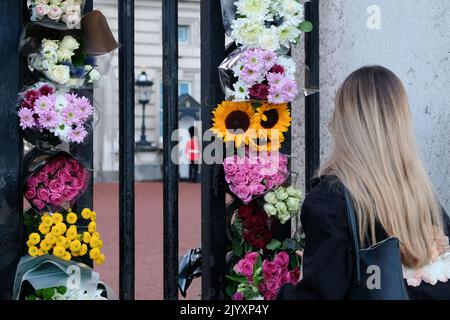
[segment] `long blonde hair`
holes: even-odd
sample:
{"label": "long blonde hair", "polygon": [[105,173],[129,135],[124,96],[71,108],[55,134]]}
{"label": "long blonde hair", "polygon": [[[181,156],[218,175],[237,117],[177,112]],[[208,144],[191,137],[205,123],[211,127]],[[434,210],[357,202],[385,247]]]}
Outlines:
{"label": "long blonde hair", "polygon": [[403,264],[410,267],[421,267],[432,258],[433,235],[436,230],[443,231],[442,213],[416,145],[406,92],[399,78],[388,69],[378,66],[368,66],[355,71],[344,81],[336,96],[334,113],[331,123],[331,129],[335,142],[335,147],[329,160],[318,170],[318,176],[335,175],[345,185],[352,197],[358,218],[360,240],[363,245],[366,233],[370,238],[373,245],[376,241],[375,236],[375,226],[378,221],[390,236],[400,239],[402,260]]}

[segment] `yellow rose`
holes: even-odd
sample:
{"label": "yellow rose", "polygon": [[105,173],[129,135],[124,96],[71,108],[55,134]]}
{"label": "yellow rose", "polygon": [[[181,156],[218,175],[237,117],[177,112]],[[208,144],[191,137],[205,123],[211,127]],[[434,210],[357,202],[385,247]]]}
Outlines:
{"label": "yellow rose", "polygon": [[56,236],[52,233],[50,233],[45,236],[45,238],[46,242],[51,245],[54,245],[55,244],[57,240],[57,236]]}
{"label": "yellow rose", "polygon": [[70,243],[70,250],[73,252],[79,252],[81,248],[81,242],[79,240],[75,240]]}
{"label": "yellow rose", "polygon": [[95,263],[99,265],[103,264],[104,263],[106,258],[104,254],[103,253],[99,255],[97,259],[95,259]]}
{"label": "yellow rose", "polygon": [[40,235],[37,233],[31,233],[29,236],[29,241],[30,241],[35,245],[39,243],[41,239]]}
{"label": "yellow rose", "polygon": [[28,252],[30,256],[34,257],[38,255],[39,249],[35,246],[33,246],[29,248]]}
{"label": "yellow rose", "polygon": [[87,220],[88,219],[90,219],[91,215],[91,210],[88,208],[84,208],[81,213],[82,217]]}
{"label": "yellow rose", "polygon": [[66,217],[66,220],[68,223],[73,225],[74,224],[77,222],[77,215],[75,213],[71,212],[72,213],[68,213]]}
{"label": "yellow rose", "polygon": [[47,214],[46,214],[41,217],[42,224],[43,224],[48,227],[51,227],[53,225],[53,221],[51,217]]}
{"label": "yellow rose", "polygon": [[88,249],[87,245],[86,244],[82,244],[81,247],[79,254],[80,256],[84,256],[87,253]]}
{"label": "yellow rose", "polygon": [[39,232],[44,235],[48,233],[49,233],[50,229],[50,228],[42,223],[41,223],[38,228]]}
{"label": "yellow rose", "polygon": [[53,255],[57,257],[61,258],[65,255],[66,251],[64,247],[60,246],[55,246],[53,249]]}
{"label": "yellow rose", "polygon": [[62,259],[69,261],[70,261],[72,257],[70,253],[66,251],[64,255],[63,254]]}
{"label": "yellow rose", "polygon": [[91,234],[88,232],[83,232],[83,242],[85,243],[89,243],[91,238]]}
{"label": "yellow rose", "polygon": [[62,214],[58,213],[54,213],[51,217],[54,224],[55,224],[63,222],[63,218]]}
{"label": "yellow rose", "polygon": [[101,254],[100,249],[96,248],[92,248],[94,249],[91,249],[89,254],[91,259],[94,260],[96,260],[100,255]]}
{"label": "yellow rose", "polygon": [[91,215],[90,219],[93,221],[96,221],[96,212],[95,211],[91,211]]}
{"label": "yellow rose", "polygon": [[95,221],[91,221],[88,226],[88,230],[91,234],[95,232],[96,230],[96,223]]}

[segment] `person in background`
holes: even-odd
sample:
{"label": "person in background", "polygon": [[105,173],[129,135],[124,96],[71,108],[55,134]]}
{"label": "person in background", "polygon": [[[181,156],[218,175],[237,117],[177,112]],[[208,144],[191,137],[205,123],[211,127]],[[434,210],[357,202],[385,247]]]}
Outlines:
{"label": "person in background", "polygon": [[200,156],[200,144],[198,139],[195,135],[195,130],[193,126],[189,128],[190,139],[187,141],[185,149],[185,154],[189,162],[189,181],[193,182],[197,182],[198,173]]}

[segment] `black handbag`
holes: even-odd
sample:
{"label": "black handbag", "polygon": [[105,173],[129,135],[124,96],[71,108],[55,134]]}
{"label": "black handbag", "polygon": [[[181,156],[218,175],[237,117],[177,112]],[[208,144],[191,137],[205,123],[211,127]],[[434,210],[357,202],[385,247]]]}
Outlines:
{"label": "black handbag", "polygon": [[402,268],[399,245],[399,240],[394,237],[389,237],[382,241],[370,247],[361,249],[359,243],[358,231],[355,212],[351,198],[347,190],[344,190],[348,219],[355,255],[355,280],[350,289],[348,298],[354,300],[409,300],[405,285],[403,278]]}

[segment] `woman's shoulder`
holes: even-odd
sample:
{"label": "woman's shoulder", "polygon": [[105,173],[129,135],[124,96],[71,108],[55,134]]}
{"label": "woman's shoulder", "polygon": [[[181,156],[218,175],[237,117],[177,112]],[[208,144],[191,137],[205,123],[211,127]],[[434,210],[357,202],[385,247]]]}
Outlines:
{"label": "woman's shoulder", "polygon": [[306,195],[305,201],[309,200],[310,201],[314,200],[337,201],[344,201],[345,197],[344,196],[344,189],[343,185],[340,181],[336,176],[327,175],[327,176],[318,177],[312,181],[313,189]]}

